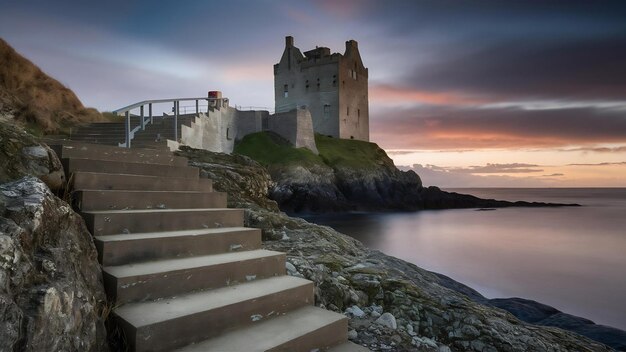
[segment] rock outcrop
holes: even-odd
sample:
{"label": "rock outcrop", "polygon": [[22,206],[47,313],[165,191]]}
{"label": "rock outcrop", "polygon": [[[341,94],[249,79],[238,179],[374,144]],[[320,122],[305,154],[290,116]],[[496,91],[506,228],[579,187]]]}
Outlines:
{"label": "rock outcrop", "polygon": [[53,195],[45,184],[35,177],[27,176],[18,180],[0,185],[0,351],[107,351],[104,316],[106,312],[104,291],[95,247],[82,219],[73,211],[69,205]]}
{"label": "rock outcrop", "polygon": [[28,175],[36,176],[46,183],[51,190],[58,192],[63,186],[66,180],[62,165],[56,154],[46,145],[37,141],[30,135],[19,128],[7,123],[0,123],[0,163],[2,166],[0,169],[0,183],[4,183]]}
{"label": "rock outcrop", "polygon": [[[185,149],[178,153],[190,159],[191,165],[201,167],[203,174],[212,176],[217,190],[228,191],[231,205],[246,208],[246,225],[263,229],[264,248],[287,252],[286,270],[290,275],[304,277],[315,282],[316,304],[331,310],[343,312],[350,317],[350,339],[373,350],[423,351],[610,351],[609,347],[576,334],[555,327],[543,327],[527,324],[505,311],[477,301],[460,292],[464,286],[457,282],[458,289],[450,289],[442,277],[406,262],[366,248],[359,242],[328,227],[311,224],[302,219],[291,217],[277,211],[275,203],[267,199],[267,189],[272,187],[268,172],[260,164],[241,156],[230,156],[195,150]],[[467,293],[471,295],[473,290],[467,287]]]}
{"label": "rock outcrop", "polygon": [[[281,210],[291,213],[321,213],[355,211],[374,211],[473,208],[560,206],[567,204],[552,204],[533,202],[512,202],[478,198],[473,196],[443,191],[436,187],[423,187],[419,175],[412,171],[400,171],[384,151],[374,143],[351,140],[345,140],[316,135],[316,141],[320,155],[314,155],[301,149],[296,149],[266,131],[247,136],[235,147],[235,151],[257,160],[267,168],[274,184],[270,191],[270,197],[277,202]],[[271,153],[282,157],[267,157]]]}

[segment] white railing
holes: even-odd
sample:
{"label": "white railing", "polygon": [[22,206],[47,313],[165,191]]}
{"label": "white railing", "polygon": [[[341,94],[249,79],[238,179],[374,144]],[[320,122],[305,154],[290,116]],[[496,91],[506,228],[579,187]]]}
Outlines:
{"label": "white railing", "polygon": [[[145,130],[146,125],[154,123],[153,116],[153,104],[173,103],[174,134],[175,140],[178,141],[178,118],[181,108],[180,101],[195,101],[195,106],[185,106],[183,114],[187,114],[188,108],[191,113],[200,113],[200,101],[205,101],[208,103],[202,107],[215,106],[228,106],[228,98],[214,98],[200,97],[198,98],[177,98],[167,99],[147,100],[135,103],[113,111],[116,115],[125,115],[125,143],[119,143],[120,147],[130,148],[132,139],[134,138],[135,133],[141,130]],[[140,121],[139,126],[131,127],[131,111],[138,108],[139,112]],[[145,115],[144,107],[148,105],[148,116]]]}

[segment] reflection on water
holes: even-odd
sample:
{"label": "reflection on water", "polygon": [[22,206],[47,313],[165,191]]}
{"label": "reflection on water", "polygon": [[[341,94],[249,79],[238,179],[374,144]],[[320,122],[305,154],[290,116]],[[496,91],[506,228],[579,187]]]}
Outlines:
{"label": "reflection on water", "polygon": [[489,198],[581,203],[583,207],[541,208],[512,208],[493,211],[460,210],[424,211],[413,213],[357,214],[314,217],[307,220],[331,226],[362,241],[367,246],[414,263],[420,267],[447,275],[476,289],[487,297],[523,297],[546,303],[566,312],[591,319],[598,323],[626,329],[626,215],[626,190],[622,189],[478,189],[466,189],[457,191]]}

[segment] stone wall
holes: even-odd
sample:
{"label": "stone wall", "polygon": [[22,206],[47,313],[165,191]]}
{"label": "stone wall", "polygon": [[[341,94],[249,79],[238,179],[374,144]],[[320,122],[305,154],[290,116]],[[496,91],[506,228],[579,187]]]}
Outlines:
{"label": "stone wall", "polygon": [[236,123],[238,111],[231,107],[222,107],[222,108],[211,110],[206,114],[202,113],[197,116],[191,127],[181,126],[181,143],[196,149],[202,149],[216,152],[231,153],[234,147],[235,137],[237,134],[237,127]]}
{"label": "stone wall", "polygon": [[314,136],[313,124],[310,112],[306,109],[295,109],[288,112],[279,113],[272,115],[269,119],[269,123],[268,130],[277,133],[286,139],[297,148],[308,148],[316,154],[318,154]]}
{"label": "stone wall", "polygon": [[181,143],[173,141],[168,141],[168,147],[172,150],[177,150],[181,144],[198,149],[229,154],[233,152],[235,142],[241,139],[246,135],[267,130],[277,133],[287,139],[297,148],[304,147],[317,153],[314,136],[314,130],[310,112],[305,109],[294,109],[290,111],[269,116],[269,111],[242,111],[229,107],[222,108],[210,110],[207,114],[200,113],[190,127],[182,125],[181,130]]}

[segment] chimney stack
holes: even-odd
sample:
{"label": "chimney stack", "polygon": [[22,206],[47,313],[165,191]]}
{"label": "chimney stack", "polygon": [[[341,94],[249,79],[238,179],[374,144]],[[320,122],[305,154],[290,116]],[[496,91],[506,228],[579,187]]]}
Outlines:
{"label": "chimney stack", "polygon": [[293,47],[294,43],[294,38],[291,36],[287,36],[286,35],[285,40],[286,47]]}

